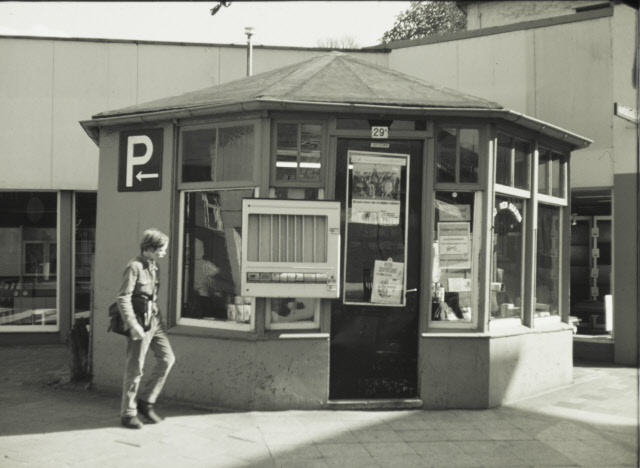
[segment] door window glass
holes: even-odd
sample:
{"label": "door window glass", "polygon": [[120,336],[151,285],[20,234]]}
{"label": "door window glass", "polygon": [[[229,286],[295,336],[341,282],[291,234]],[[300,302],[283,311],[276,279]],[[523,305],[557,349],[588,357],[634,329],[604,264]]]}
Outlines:
{"label": "door window glass", "polygon": [[535,313],[537,317],[552,315],[559,315],[560,303],[560,226],[561,208],[553,206],[539,204],[538,209],[536,281]]}
{"label": "door window glass", "polygon": [[348,187],[345,254],[344,295],[344,303],[373,303],[383,305],[404,305],[405,298],[406,226],[407,156],[355,151],[349,151]]}

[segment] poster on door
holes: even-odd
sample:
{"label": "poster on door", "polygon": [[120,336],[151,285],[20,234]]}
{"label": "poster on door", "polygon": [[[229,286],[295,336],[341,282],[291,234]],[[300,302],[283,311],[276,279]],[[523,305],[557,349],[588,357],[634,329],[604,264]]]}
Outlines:
{"label": "poster on door", "polygon": [[371,303],[388,304],[396,304],[400,305],[403,303],[404,279],[404,263],[400,262],[394,262],[390,259],[386,261],[380,260],[375,260],[371,294]]}
{"label": "poster on door", "polygon": [[351,177],[352,199],[351,213],[349,221],[355,223],[396,226],[400,224],[401,196],[401,168],[406,165],[406,157],[386,157],[363,153],[355,154],[350,154],[350,164],[353,168]]}
{"label": "poster on door", "polygon": [[437,228],[438,234],[439,256],[440,267],[443,269],[467,269],[471,267],[470,248],[470,223],[462,222],[439,222]]}

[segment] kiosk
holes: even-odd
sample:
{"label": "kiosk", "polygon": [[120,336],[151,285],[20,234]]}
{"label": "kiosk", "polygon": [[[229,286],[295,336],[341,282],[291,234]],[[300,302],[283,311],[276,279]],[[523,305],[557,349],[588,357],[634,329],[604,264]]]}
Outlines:
{"label": "kiosk", "polygon": [[163,392],[165,398],[235,409],[406,408],[489,408],[572,382],[572,329],[569,316],[569,168],[571,152],[590,145],[589,139],[505,108],[496,103],[434,85],[335,51],[294,65],[202,90],[96,115],[81,124],[100,148],[93,332],[93,370],[95,387],[116,390],[121,386],[124,344],[119,336],[107,333],[108,307],[116,295],[122,268],[136,249],[140,233],[153,226],[171,235],[169,254],[161,263],[163,276],[159,300],[177,360]]}

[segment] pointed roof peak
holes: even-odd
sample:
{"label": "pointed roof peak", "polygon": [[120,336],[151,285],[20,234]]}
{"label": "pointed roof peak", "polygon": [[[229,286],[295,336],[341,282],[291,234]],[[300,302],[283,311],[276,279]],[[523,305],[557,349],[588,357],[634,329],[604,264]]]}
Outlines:
{"label": "pointed roof peak", "polygon": [[339,51],[332,51],[302,62],[211,87],[126,108],[97,114],[94,118],[100,118],[199,108],[213,108],[251,102],[296,102],[314,104],[351,104],[373,106],[392,106],[421,108],[482,109],[504,109],[500,104],[430,83],[415,77],[401,73]]}

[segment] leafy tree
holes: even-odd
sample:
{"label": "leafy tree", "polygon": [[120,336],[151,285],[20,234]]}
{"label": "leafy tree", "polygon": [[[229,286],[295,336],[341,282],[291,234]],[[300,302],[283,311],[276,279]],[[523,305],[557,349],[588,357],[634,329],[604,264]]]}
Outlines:
{"label": "leafy tree", "polygon": [[346,35],[339,38],[329,38],[318,40],[317,39],[316,46],[323,48],[340,49],[354,49],[360,47],[354,37]]}
{"label": "leafy tree", "polygon": [[412,1],[409,9],[398,15],[395,23],[392,29],[384,33],[381,42],[384,44],[395,41],[420,38],[435,35],[441,35],[466,30],[466,15],[457,5],[455,1]]}

